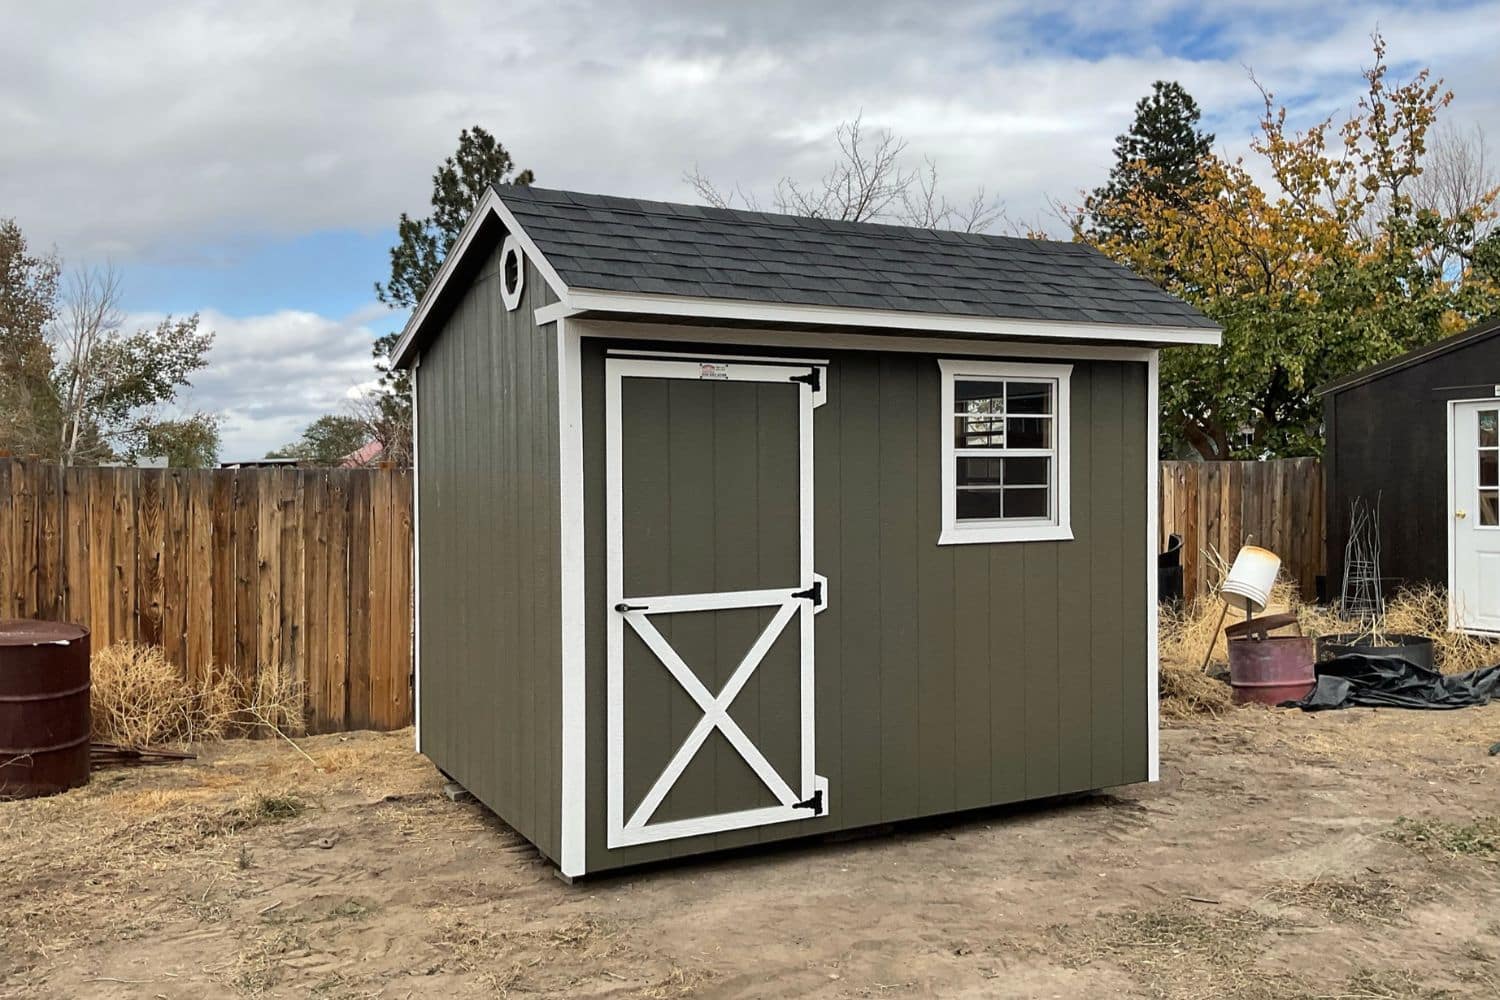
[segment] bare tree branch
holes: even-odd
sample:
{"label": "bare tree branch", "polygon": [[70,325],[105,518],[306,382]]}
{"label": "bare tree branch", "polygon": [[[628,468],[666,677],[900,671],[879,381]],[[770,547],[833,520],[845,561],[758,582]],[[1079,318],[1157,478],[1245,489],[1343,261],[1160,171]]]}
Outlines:
{"label": "bare tree branch", "polygon": [[[124,316],[120,307],[121,287],[119,275],[111,264],[100,268],[86,268],[71,272],[63,297],[64,309],[56,335],[63,385],[59,453],[61,465],[71,466],[81,457],[97,460],[99,455],[80,455],[84,448],[84,431],[90,422],[90,402],[108,395],[118,375],[113,362],[119,357],[103,348],[122,327]],[[89,442],[96,451],[103,443]]]}
{"label": "bare tree branch", "polygon": [[[827,172],[810,184],[786,175],[778,179],[770,202],[776,211],[795,215],[855,222],[891,220],[921,228],[952,229],[973,232],[986,230],[1004,217],[1003,206],[980,189],[960,207],[950,204],[938,191],[936,163],[924,158],[924,168],[909,169],[903,164],[907,143],[887,129],[872,131],[863,127],[862,114],[837,126],[834,136],[839,153]],[[712,181],[695,165],[683,177],[703,201],[716,207],[733,208],[737,200],[753,210],[759,210],[757,199],[737,184],[731,192]]]}

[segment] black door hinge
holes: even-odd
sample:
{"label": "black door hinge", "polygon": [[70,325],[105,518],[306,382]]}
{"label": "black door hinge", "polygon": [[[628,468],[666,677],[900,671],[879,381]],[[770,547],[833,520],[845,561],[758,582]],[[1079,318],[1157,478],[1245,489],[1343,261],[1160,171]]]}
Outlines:
{"label": "black door hinge", "polygon": [[815,580],[811,587],[791,594],[791,597],[795,599],[804,599],[812,601],[815,605],[822,604],[822,580]]}
{"label": "black door hinge", "polygon": [[822,789],[817,789],[811,797],[794,804],[792,808],[805,809],[812,809],[815,815],[823,815],[823,793]]}
{"label": "black door hinge", "polygon": [[805,374],[791,377],[789,381],[807,384],[815,394],[821,390],[821,368],[813,367]]}

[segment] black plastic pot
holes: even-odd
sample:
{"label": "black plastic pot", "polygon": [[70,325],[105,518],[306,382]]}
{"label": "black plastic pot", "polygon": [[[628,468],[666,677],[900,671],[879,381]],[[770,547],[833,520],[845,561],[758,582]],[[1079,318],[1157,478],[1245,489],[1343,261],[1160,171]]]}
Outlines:
{"label": "black plastic pot", "polygon": [[1169,537],[1168,549],[1158,554],[1158,601],[1164,603],[1180,603],[1183,598],[1183,568],[1181,564],[1181,555],[1183,540],[1181,535],[1174,533]]}
{"label": "black plastic pot", "polygon": [[1427,669],[1435,669],[1433,640],[1429,637],[1409,634],[1387,633],[1381,636],[1381,645],[1373,645],[1368,635],[1348,633],[1322,636],[1317,639],[1317,657],[1319,661],[1350,653],[1381,656],[1397,656]]}

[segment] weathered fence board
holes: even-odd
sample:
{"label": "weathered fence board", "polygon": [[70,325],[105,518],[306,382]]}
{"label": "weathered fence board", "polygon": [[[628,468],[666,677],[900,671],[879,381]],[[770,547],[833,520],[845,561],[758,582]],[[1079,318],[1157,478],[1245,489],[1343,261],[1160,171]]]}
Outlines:
{"label": "weathered fence board", "polygon": [[196,679],[215,669],[252,683],[270,671],[301,682],[310,732],[354,728],[398,728],[411,723],[412,613],[412,478],[409,471],[284,469],[197,470],[65,469],[43,463],[0,458],[0,615],[65,619],[89,625],[96,649],[120,640],[160,644],[167,657]]}
{"label": "weathered fence board", "polygon": [[1183,536],[1184,594],[1206,594],[1218,579],[1207,563],[1210,550],[1229,563],[1243,544],[1256,544],[1275,552],[1282,560],[1284,573],[1297,583],[1305,597],[1314,597],[1317,577],[1325,572],[1322,469],[1317,458],[1299,458],[1254,462],[1165,462],[1161,463],[1160,538],[1163,549],[1172,532]]}

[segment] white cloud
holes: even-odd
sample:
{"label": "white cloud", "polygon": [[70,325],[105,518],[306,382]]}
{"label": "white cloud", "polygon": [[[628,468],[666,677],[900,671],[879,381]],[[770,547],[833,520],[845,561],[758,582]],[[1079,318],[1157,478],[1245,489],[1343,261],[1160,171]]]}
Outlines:
{"label": "white cloud", "polygon": [[[371,316],[386,315],[382,306],[379,313],[365,308],[344,319],[332,319],[309,312],[288,310],[260,316],[232,317],[207,309],[199,316],[202,328],[216,332],[208,367],[193,375],[191,388],[182,391],[177,402],[180,409],[210,411],[222,417],[220,460],[255,458],[296,439],[310,421],[323,414],[345,412],[351,396],[373,384],[373,364],[370,351],[375,332],[366,324]],[[130,318],[126,326],[145,325],[160,318],[145,314]]]}
{"label": "white cloud", "polygon": [[[1134,100],[1158,77],[1181,78],[1214,118],[1224,144],[1237,149],[1252,130],[1256,100],[1245,66],[1293,101],[1316,95],[1320,112],[1346,106],[1358,90],[1357,68],[1369,61],[1368,34],[1378,24],[1392,41],[1392,60],[1433,64],[1460,91],[1459,115],[1500,130],[1500,51],[1481,25],[1500,23],[1500,5],[1461,9],[1230,4],[1204,8],[1171,3],[1058,6],[1041,28],[1036,6],[955,1],[938,7],[903,2],[629,2],[589,0],[401,6],[355,2],[247,3],[228,5],[12,4],[0,49],[0,208],[72,256],[163,259],[186,242],[248,233],[294,234],[322,228],[389,226],[400,209],[422,210],[429,173],[461,127],[477,122],[493,129],[545,185],[680,199],[689,195],[680,174],[696,160],[711,174],[764,190],[782,172],[807,173],[824,167],[832,126],[862,107],[871,123],[894,125],[961,190],[982,184],[1023,216],[1099,181]],[[1188,15],[1219,25],[1214,59],[1165,55],[1160,43]],[[1067,30],[1103,34],[1115,56],[1069,54]]]}
{"label": "white cloud", "polygon": [[[933,6],[902,0],[675,0],[470,0],[411,6],[346,0],[161,5],[81,2],[8,4],[0,43],[0,215],[16,215],[37,246],[57,245],[67,258],[170,263],[193,259],[206,246],[340,229],[388,228],[401,210],[423,211],[431,170],[465,125],[484,124],[547,186],[683,200],[692,197],[681,175],[696,162],[710,176],[765,193],[780,174],[816,175],[826,168],[834,125],[862,109],[869,124],[897,128],[914,154],[935,157],[950,196],[983,186],[1024,221],[1044,216],[1048,196],[1068,199],[1103,180],[1114,136],[1128,124],[1133,103],[1157,78],[1179,78],[1198,99],[1224,148],[1242,150],[1260,111],[1247,67],[1307,119],[1341,111],[1356,100],[1372,28],[1386,32],[1398,68],[1429,64],[1460,94],[1452,115],[1500,137],[1500,47],[1493,45],[1500,3],[1482,1],[1469,8],[1235,2],[1211,5],[1171,2],[1042,5],[959,0]],[[212,368],[196,381],[192,404],[224,412],[226,455],[256,454],[293,438],[307,419],[339,407],[347,390],[370,377],[369,345],[380,307],[342,318],[287,311],[239,319],[214,312],[205,301],[204,322],[219,332]],[[1186,54],[1162,41],[1212,22],[1212,43]]]}

